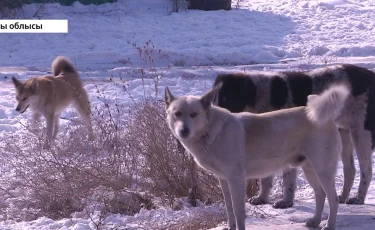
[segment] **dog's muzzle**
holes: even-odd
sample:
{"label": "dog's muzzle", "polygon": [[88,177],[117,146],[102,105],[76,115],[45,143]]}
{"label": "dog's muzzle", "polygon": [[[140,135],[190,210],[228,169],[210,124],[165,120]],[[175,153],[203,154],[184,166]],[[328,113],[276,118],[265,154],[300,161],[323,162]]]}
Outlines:
{"label": "dog's muzzle", "polygon": [[25,112],[29,106],[28,104],[22,112],[19,106],[16,107],[16,111],[21,113],[21,114]]}
{"label": "dog's muzzle", "polygon": [[183,138],[187,138],[189,136],[190,132],[189,128],[185,126],[183,127],[181,127],[183,128],[178,131],[180,132],[178,132],[180,137]]}

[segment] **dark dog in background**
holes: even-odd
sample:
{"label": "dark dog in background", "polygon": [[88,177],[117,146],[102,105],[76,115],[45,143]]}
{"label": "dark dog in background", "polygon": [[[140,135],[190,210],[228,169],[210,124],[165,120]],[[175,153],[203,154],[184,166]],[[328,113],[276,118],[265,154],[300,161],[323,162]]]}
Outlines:
{"label": "dark dog in background", "polygon": [[[343,148],[341,156],[344,172],[344,184],[340,197],[340,203],[355,204],[363,204],[372,178],[372,154],[375,142],[375,73],[367,69],[353,65],[345,65],[331,66],[303,72],[255,72],[219,74],[216,79],[214,85],[223,84],[213,103],[235,113],[245,111],[259,113],[306,105],[307,97],[311,94],[320,94],[325,90],[333,86],[345,84],[350,90],[350,95],[336,121],[339,127]],[[296,169],[289,169],[284,171],[283,178],[284,187],[282,199],[273,204],[275,208],[287,208],[293,205],[294,196],[296,185]],[[251,203],[256,205],[268,202],[269,193],[272,186],[273,177],[261,179],[261,187],[259,196],[251,198]],[[354,181],[356,169],[354,163],[353,148],[357,153],[360,169],[360,184],[356,196],[348,198]]]}

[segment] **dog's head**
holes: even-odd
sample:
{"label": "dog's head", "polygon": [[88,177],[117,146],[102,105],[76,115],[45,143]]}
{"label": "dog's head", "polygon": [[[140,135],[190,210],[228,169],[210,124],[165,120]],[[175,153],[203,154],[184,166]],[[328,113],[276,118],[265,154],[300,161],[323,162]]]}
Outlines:
{"label": "dog's head", "polygon": [[204,130],[207,125],[208,125],[210,117],[210,111],[211,105],[221,85],[217,86],[203,96],[202,97],[190,96],[174,97],[168,88],[168,86],[165,90],[165,103],[166,107],[167,121],[168,125],[175,137],[181,140],[190,138],[195,136],[199,132]]}
{"label": "dog's head", "polygon": [[24,113],[30,105],[31,104],[36,100],[36,93],[38,86],[38,81],[34,79],[30,79],[25,82],[22,82],[18,80],[14,77],[12,77],[12,80],[14,85],[16,89],[16,99],[18,102],[18,104],[15,110],[21,113]]}

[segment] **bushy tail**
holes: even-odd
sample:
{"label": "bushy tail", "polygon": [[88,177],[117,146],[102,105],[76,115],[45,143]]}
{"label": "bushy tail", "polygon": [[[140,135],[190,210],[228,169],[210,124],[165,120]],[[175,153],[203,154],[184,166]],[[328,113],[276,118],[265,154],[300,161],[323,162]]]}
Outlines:
{"label": "bushy tail", "polygon": [[323,125],[330,120],[334,120],[340,114],[350,93],[350,90],[344,85],[337,85],[331,87],[319,95],[309,95],[307,105],[307,115],[310,120],[315,123],[319,125]]}
{"label": "bushy tail", "polygon": [[52,67],[53,75],[56,76],[60,75],[62,72],[66,73],[70,73],[75,72],[75,69],[71,62],[70,63],[69,59],[63,56],[57,56],[52,63]]}

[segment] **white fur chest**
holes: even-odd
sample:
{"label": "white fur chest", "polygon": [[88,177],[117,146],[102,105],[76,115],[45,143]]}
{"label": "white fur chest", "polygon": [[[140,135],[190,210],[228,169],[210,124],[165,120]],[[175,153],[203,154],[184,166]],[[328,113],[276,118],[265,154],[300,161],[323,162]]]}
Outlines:
{"label": "white fur chest", "polygon": [[[236,141],[231,141],[230,144],[225,144],[225,139],[231,139],[227,135],[223,134],[218,137],[217,135],[215,139],[203,138],[199,140],[182,142],[184,146],[192,155],[198,165],[208,171],[214,173],[217,177],[221,178],[225,178],[232,173],[234,168],[241,169],[239,168],[244,168],[245,160],[244,153],[242,148],[237,148],[242,145]],[[236,135],[230,135],[233,137]]]}
{"label": "white fur chest", "polygon": [[193,143],[182,143],[184,146],[194,158],[195,162],[201,167],[206,170],[213,173],[218,176],[224,175],[223,174],[222,169],[220,161],[217,157],[218,154],[213,151],[212,150],[209,146],[205,146],[201,143],[197,142]]}

